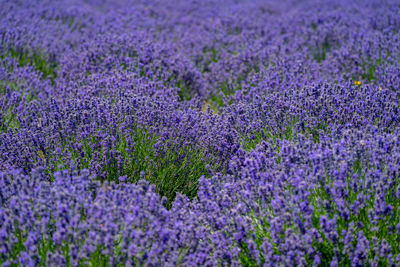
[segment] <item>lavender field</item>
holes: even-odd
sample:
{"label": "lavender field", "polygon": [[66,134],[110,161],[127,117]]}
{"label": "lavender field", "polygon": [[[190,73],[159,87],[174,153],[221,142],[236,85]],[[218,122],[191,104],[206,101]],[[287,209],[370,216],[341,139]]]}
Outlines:
{"label": "lavender field", "polygon": [[343,266],[400,266],[400,0],[303,0],[5,0],[0,1],[0,266]]}

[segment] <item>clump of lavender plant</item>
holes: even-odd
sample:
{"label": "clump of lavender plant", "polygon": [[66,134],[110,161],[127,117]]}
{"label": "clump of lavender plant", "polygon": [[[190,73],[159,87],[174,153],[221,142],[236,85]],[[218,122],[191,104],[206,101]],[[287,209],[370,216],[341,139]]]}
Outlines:
{"label": "clump of lavender plant", "polygon": [[396,1],[292,1],[171,1],[94,1],[2,1],[0,12],[0,266],[9,266],[384,266],[400,265],[400,104],[399,48],[400,6]]}

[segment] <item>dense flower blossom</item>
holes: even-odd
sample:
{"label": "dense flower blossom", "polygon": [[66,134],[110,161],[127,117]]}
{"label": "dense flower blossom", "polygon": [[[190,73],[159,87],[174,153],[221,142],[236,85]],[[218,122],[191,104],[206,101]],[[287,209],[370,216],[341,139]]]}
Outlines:
{"label": "dense flower blossom", "polygon": [[142,266],[398,266],[400,262],[400,5],[396,0],[274,1],[234,1],[112,0],[0,1],[0,266],[7,266]]}

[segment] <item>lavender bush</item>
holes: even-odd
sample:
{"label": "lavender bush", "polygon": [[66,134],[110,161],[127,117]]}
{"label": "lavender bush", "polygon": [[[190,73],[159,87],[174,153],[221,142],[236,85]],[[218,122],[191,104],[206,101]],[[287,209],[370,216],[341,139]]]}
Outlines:
{"label": "lavender bush", "polygon": [[224,0],[187,1],[36,0],[32,1],[0,1],[0,266],[400,266],[400,3],[394,0],[276,1],[242,1]]}

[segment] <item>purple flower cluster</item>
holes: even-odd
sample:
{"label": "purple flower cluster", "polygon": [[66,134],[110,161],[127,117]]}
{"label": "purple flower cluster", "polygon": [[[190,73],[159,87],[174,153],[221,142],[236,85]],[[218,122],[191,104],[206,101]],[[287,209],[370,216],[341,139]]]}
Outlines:
{"label": "purple flower cluster", "polygon": [[0,266],[294,266],[399,266],[400,260],[400,5],[396,0],[275,1],[215,0],[196,1],[64,0],[0,1]]}

